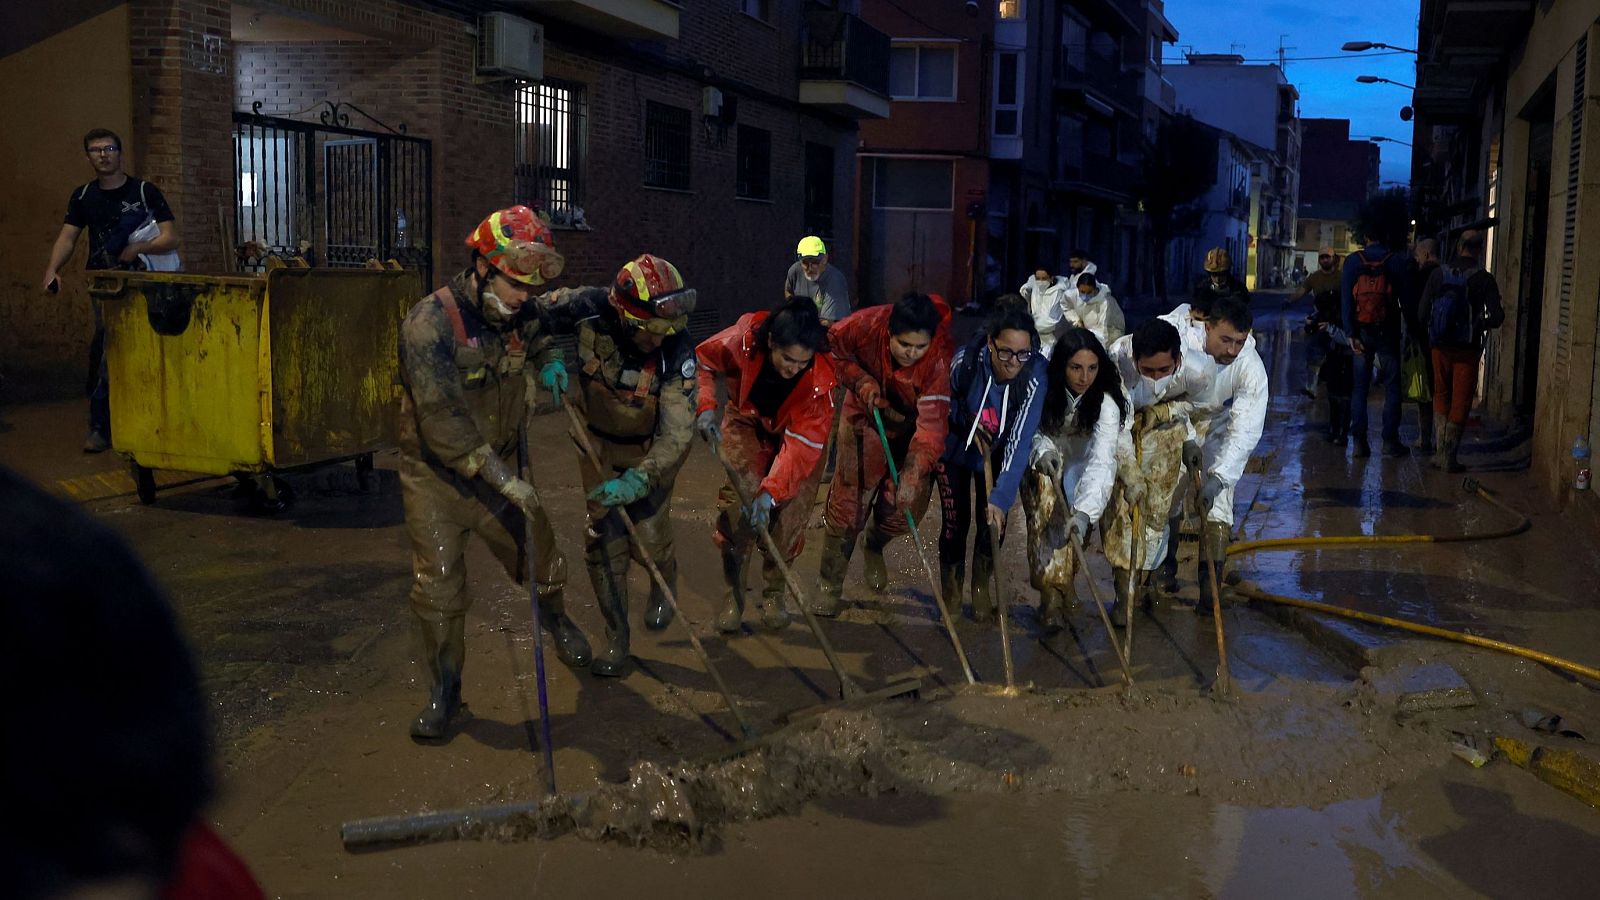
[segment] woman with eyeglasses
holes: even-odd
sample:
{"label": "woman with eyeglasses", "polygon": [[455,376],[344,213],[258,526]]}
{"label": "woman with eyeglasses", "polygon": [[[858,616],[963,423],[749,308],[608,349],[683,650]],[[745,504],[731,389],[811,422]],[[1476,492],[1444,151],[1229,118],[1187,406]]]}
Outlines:
{"label": "woman with eyeglasses", "polygon": [[1062,629],[1065,616],[1076,603],[1073,582],[1079,561],[1072,549],[1072,535],[1087,544],[1091,527],[1099,521],[1108,503],[1116,477],[1118,436],[1129,424],[1129,406],[1119,374],[1101,341],[1086,328],[1072,328],[1061,334],[1047,368],[1048,383],[1039,428],[1032,442],[1031,465],[1022,487],[1023,506],[1028,528],[1027,545],[1031,583],[1041,594],[1039,618],[1047,634]]}
{"label": "woman with eyeglasses", "polygon": [[[1045,363],[1028,305],[1019,295],[1001,296],[981,338],[959,349],[951,362],[949,435],[936,473],[944,518],[939,547],[943,593],[953,612],[960,609],[965,571],[967,537],[976,504],[976,533],[973,550],[972,581],[973,616],[976,621],[993,620],[995,608],[990,586],[994,565],[990,541],[991,528],[998,540],[1003,539],[1007,513],[1015,500],[1040,416],[1046,386]],[[993,490],[987,488],[985,470],[987,464],[993,479]]]}

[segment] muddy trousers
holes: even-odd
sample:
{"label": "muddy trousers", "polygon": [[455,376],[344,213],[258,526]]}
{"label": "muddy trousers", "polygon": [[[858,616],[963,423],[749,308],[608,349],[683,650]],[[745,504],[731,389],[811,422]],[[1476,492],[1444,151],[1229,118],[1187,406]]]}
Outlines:
{"label": "muddy trousers", "polygon": [[[759,536],[747,522],[739,497],[754,498],[766,473],[770,471],[781,446],[781,436],[765,434],[744,421],[735,421],[730,417],[725,423],[720,449],[738,476],[738,489],[731,483],[725,483],[719,492],[717,503],[718,513],[712,537],[722,554],[724,574],[736,604],[743,609],[743,576],[752,548],[759,549],[763,557],[764,604],[781,609],[786,586],[782,573],[770,558]],[[791,564],[800,555],[826,458],[819,454],[816,464],[797,488],[794,495],[773,509],[768,528],[774,543],[784,554],[784,562]]]}
{"label": "muddy trousers", "polygon": [[[968,531],[976,531],[972,548],[972,577],[971,588],[974,611],[980,618],[993,611],[994,605],[990,581],[995,565],[990,538],[990,529],[987,519],[988,494],[983,473],[941,459],[935,470],[941,503],[942,523],[939,541],[939,559],[948,602],[953,612],[961,607],[961,591],[965,581]],[[1003,529],[995,538],[995,544],[1002,545],[1006,534]]]}
{"label": "muddy trousers", "polygon": [[[846,418],[836,435],[837,459],[835,474],[827,496],[825,518],[828,534],[841,539],[845,547],[852,549],[861,533],[868,530],[868,544],[879,550],[895,537],[908,533],[906,518],[897,510],[899,491],[890,475],[881,439],[871,421],[854,421]],[[917,520],[922,521],[931,493],[931,481],[927,473],[908,473],[903,471],[912,434],[908,432],[889,436],[895,463],[902,476],[913,478],[913,483],[907,486],[914,494],[912,513]]]}
{"label": "muddy trousers", "polygon": [[[646,568],[645,557],[631,539],[617,511],[592,501],[587,505],[588,525],[585,535],[585,564],[612,642],[620,642],[620,652],[626,656],[629,633],[627,582],[631,560]],[[645,551],[655,563],[669,587],[676,592],[677,568],[670,512],[676,469],[666,473],[647,496],[623,508],[633,523]],[[591,433],[589,440],[609,470],[606,477],[615,477],[640,463],[649,444],[624,444],[607,440]],[[603,481],[585,457],[580,460],[583,488],[586,495]],[[658,585],[650,578],[651,609],[667,605]]]}
{"label": "muddy trousers", "polygon": [[1433,408],[1435,415],[1456,426],[1464,426],[1469,417],[1476,387],[1478,366],[1482,355],[1481,348],[1464,348],[1436,346],[1432,348],[1433,387],[1434,391]]}

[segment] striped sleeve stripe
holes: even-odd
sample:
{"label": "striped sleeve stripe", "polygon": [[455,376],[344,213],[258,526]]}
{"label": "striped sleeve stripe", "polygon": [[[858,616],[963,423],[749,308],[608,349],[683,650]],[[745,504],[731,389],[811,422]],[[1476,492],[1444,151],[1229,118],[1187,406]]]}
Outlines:
{"label": "striped sleeve stripe", "polygon": [[951,397],[947,395],[925,395],[918,400],[918,404],[926,403],[943,402],[948,403],[952,402]]}
{"label": "striped sleeve stripe", "polygon": [[786,437],[791,437],[812,448],[819,450],[825,449],[823,444],[811,440],[787,428],[785,432]]}

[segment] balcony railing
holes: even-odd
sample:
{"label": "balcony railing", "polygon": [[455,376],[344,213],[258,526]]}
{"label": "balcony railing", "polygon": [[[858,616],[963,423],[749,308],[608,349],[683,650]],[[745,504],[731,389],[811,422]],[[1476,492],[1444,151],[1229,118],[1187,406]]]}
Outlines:
{"label": "balcony railing", "polygon": [[853,83],[882,95],[888,96],[890,45],[888,36],[867,24],[857,16],[824,9],[812,9],[805,12],[805,28],[800,77],[809,80],[843,81]]}

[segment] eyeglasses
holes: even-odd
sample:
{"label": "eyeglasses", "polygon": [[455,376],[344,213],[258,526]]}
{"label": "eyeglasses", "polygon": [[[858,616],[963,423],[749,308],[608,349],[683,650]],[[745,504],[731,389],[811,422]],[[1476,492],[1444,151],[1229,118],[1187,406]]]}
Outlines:
{"label": "eyeglasses", "polygon": [[1030,349],[1019,351],[997,346],[993,348],[993,355],[1001,362],[1009,362],[1014,361],[1025,363],[1030,360],[1034,352]]}
{"label": "eyeglasses", "polygon": [[821,265],[824,260],[822,256],[802,256],[799,260],[803,266],[814,266]]}
{"label": "eyeglasses", "polygon": [[120,148],[113,146],[106,146],[102,147],[92,147],[86,149],[86,155],[114,155],[120,152]]}

